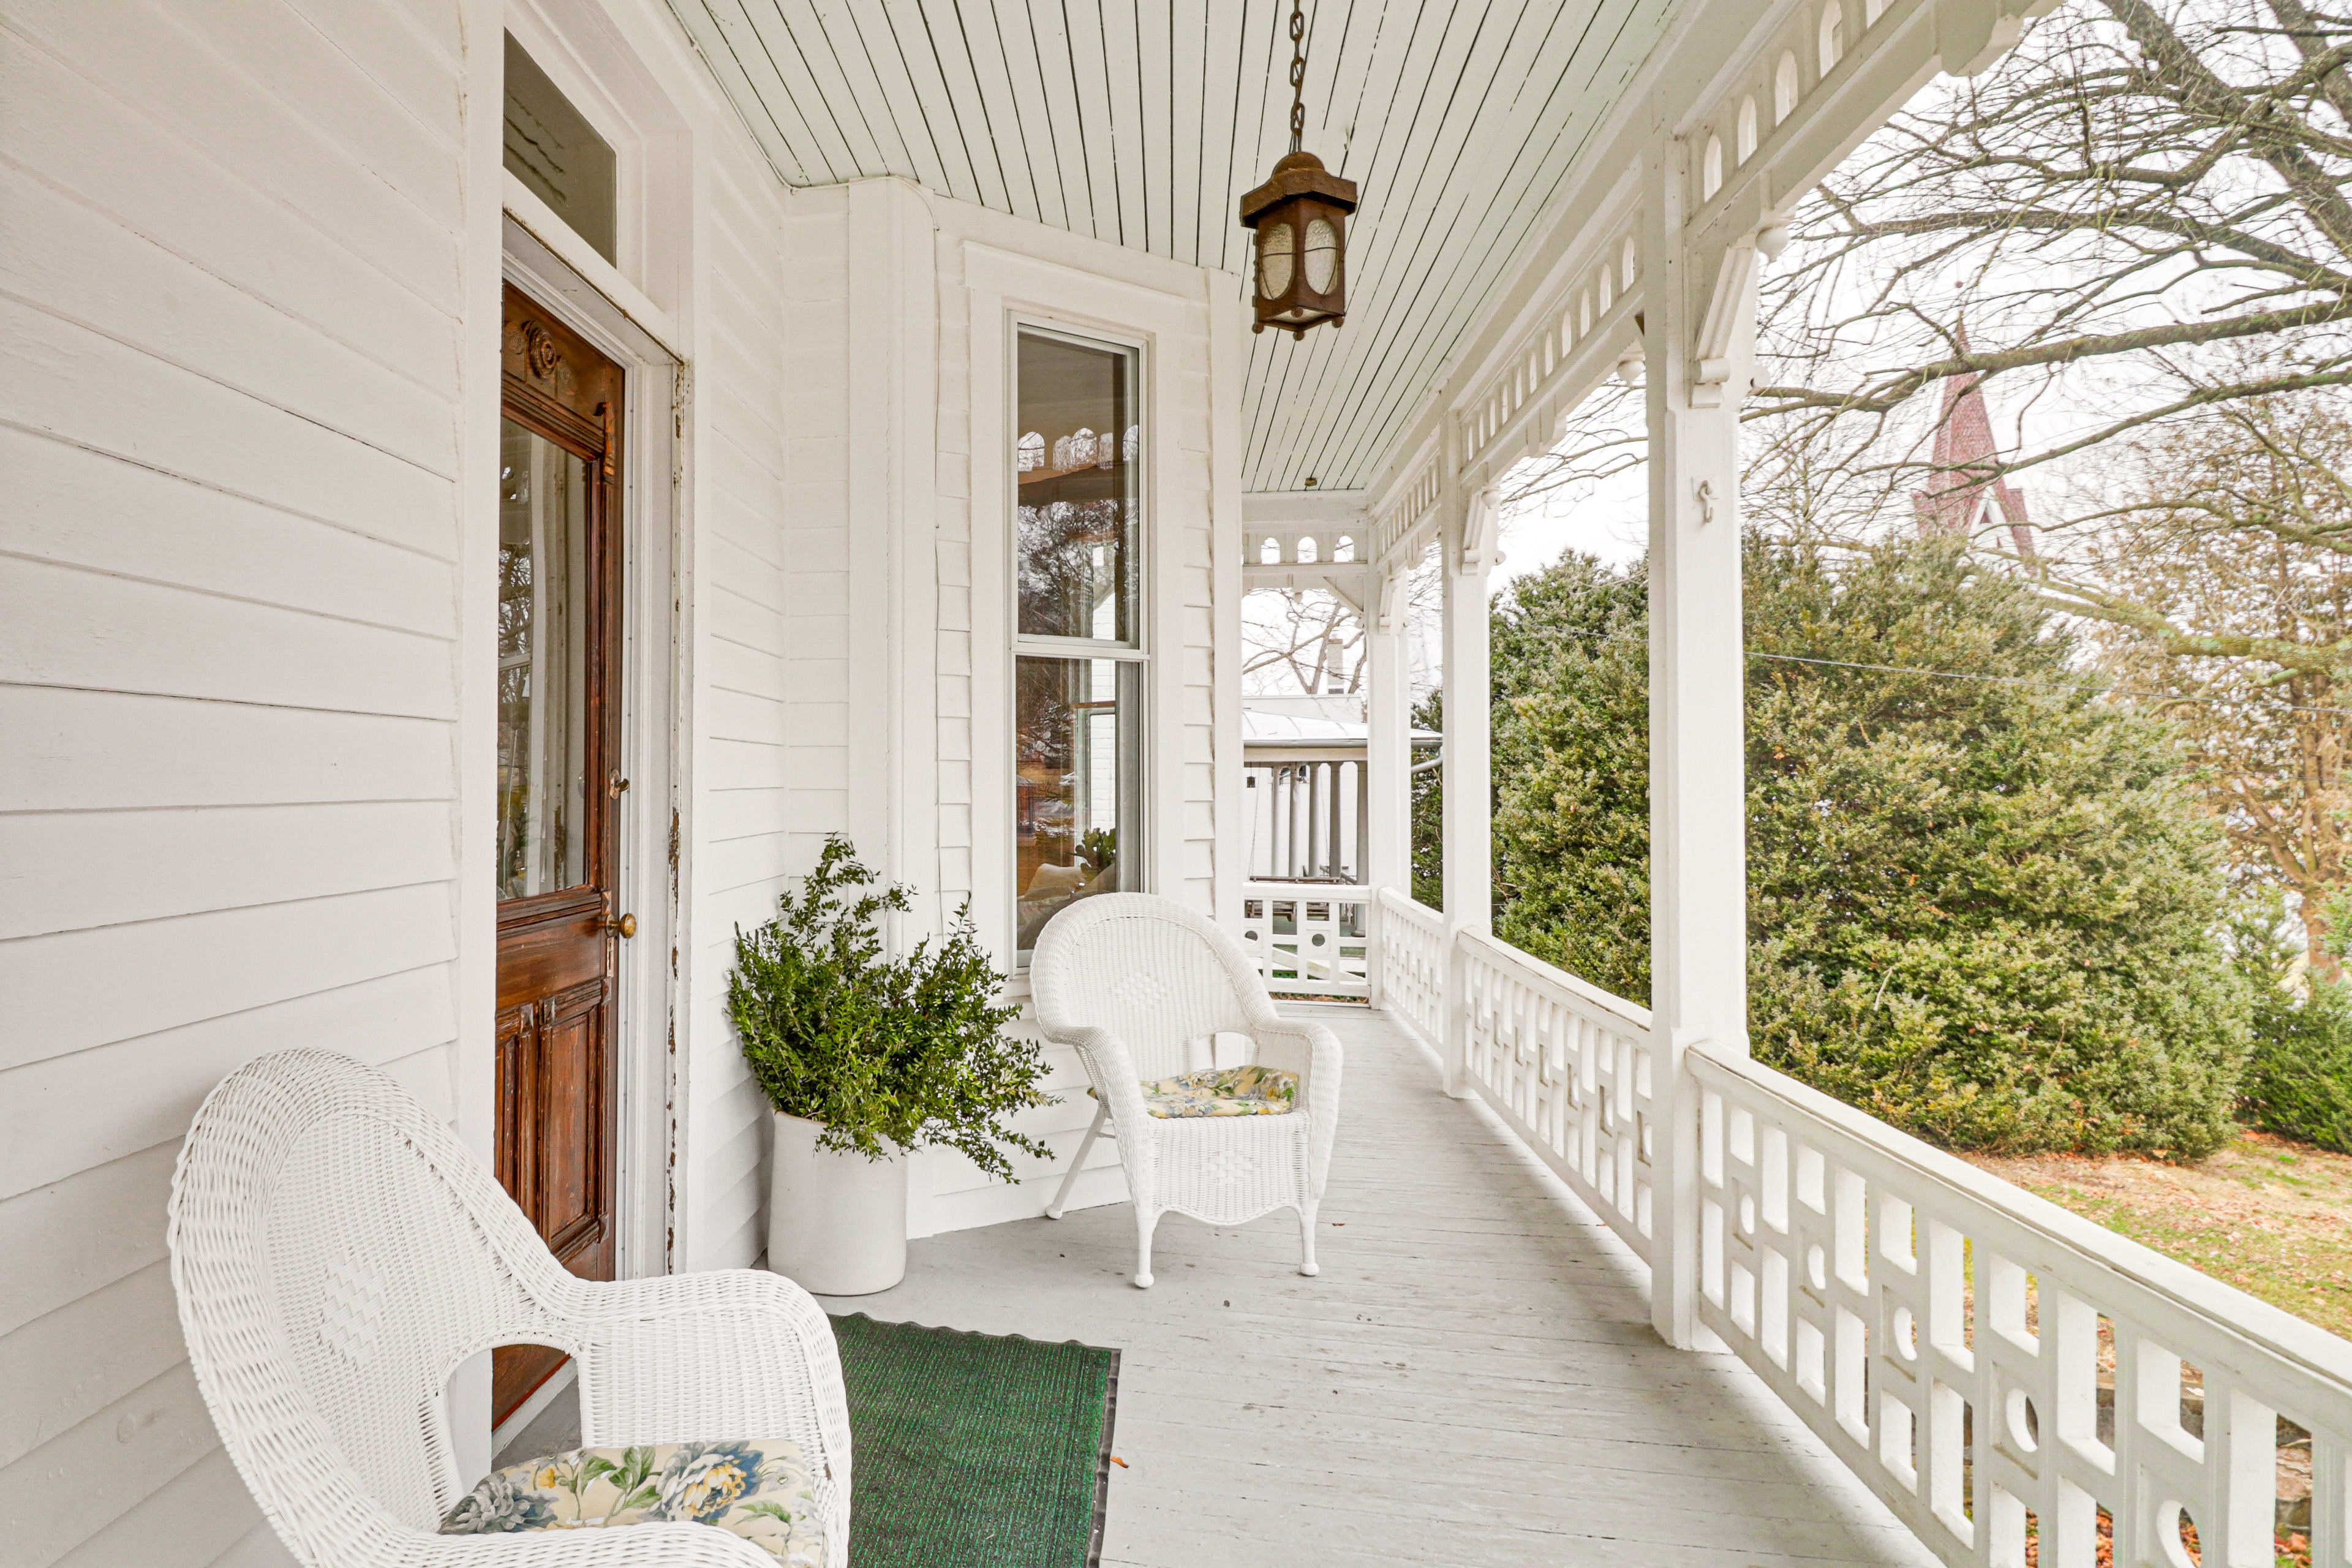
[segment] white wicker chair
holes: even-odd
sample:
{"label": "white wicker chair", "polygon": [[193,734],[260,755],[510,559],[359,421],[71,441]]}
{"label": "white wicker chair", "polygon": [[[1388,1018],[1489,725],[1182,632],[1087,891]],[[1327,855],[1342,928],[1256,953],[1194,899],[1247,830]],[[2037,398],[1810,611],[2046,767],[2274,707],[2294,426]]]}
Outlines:
{"label": "white wicker chair", "polygon": [[[1341,1062],[1340,1043],[1327,1026],[1280,1018],[1251,960],[1230,934],[1199,914],[1167,900],[1141,894],[1105,894],[1080,900],[1055,915],[1036,939],[1030,971],[1036,1014],[1046,1038],[1076,1047],[1101,1104],[1047,1215],[1058,1219],[1106,1119],[1120,1150],[1135,1212],[1139,1254],[1136,1286],[1151,1286],[1151,1239],[1160,1215],[1173,1209],[1214,1225],[1236,1225],[1286,1205],[1298,1212],[1302,1239],[1301,1274],[1318,1273],[1313,1234],[1338,1121]],[[1300,1073],[1299,1110],[1282,1114],[1199,1118],[1156,1118],[1146,1110],[1142,1082],[1210,1067],[1213,1036],[1245,1035],[1254,1044],[1252,1061]]]}
{"label": "white wicker chair", "polygon": [[847,1563],[851,1452],[836,1345],[825,1318],[806,1292],[775,1275],[745,1270],[597,1284],[568,1274],[481,1163],[407,1093],[382,1073],[330,1052],[300,1050],[261,1058],[223,1079],[201,1108],[180,1155],[170,1206],[169,1244],[180,1315],[194,1373],[224,1444],[268,1521],[304,1568],[542,1568],[658,1564],[697,1568],[776,1568],[759,1546],[708,1525],[677,1522],[590,1530],[444,1537],[433,1531],[466,1489],[451,1451],[443,1390],[459,1363],[494,1345],[526,1342],[559,1346],[578,1359],[583,1442],[592,1446],[760,1437],[798,1440],[814,1473],[830,1568]]}

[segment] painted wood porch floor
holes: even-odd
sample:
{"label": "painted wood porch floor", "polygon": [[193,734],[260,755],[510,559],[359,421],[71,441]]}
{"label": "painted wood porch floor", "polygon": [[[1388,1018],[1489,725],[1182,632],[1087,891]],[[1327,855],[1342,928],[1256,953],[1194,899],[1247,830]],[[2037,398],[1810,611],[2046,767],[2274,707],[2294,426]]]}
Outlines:
{"label": "painted wood porch floor", "polygon": [[1412,1563],[1778,1568],[1784,1564],[1930,1564],[1933,1560],[1734,1359],[1671,1351],[1648,1327],[1645,1281],[1628,1252],[1480,1107],[1443,1096],[1433,1059],[1397,1024],[1361,1007],[1305,1006],[1339,1030],[1349,1050],[1343,1118],[1321,1224],[1319,1277],[1297,1274],[1297,1224],[1286,1213],[1226,1230],[1169,1215],[1158,1228],[1153,1289],[1132,1288],[1132,1219],[1124,1204],[916,1241],[906,1283],[887,1293],[825,1302],[835,1311],[1120,1348],[1122,1367],[1104,1563],[1153,1568]]}

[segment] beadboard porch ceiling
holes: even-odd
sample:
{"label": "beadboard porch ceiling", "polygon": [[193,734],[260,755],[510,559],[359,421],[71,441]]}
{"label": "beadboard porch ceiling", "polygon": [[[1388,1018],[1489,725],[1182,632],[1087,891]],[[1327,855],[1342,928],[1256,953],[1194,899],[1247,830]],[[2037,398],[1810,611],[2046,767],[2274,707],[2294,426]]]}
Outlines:
{"label": "beadboard porch ceiling", "polygon": [[[1287,146],[1287,0],[669,0],[784,181],[807,186],[895,174],[951,197],[1185,262],[1241,272],[1248,258],[1235,208]],[[1370,483],[1490,299],[1506,285],[1631,79],[1657,41],[1679,0],[1319,0],[1309,6],[1307,145],[1363,192],[1349,239],[1349,314],[1344,330],[1255,335],[1246,383],[1244,483],[1251,491],[1356,489]]]}

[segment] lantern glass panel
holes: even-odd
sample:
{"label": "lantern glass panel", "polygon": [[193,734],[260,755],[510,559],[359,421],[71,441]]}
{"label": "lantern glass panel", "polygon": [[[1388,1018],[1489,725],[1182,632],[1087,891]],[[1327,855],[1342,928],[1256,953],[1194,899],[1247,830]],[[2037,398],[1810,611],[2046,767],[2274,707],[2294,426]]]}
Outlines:
{"label": "lantern glass panel", "polygon": [[1328,218],[1315,217],[1307,225],[1304,269],[1307,288],[1318,295],[1329,295],[1336,279],[1339,255],[1335,226]]}
{"label": "lantern glass panel", "polygon": [[1291,282],[1295,262],[1293,228],[1289,223],[1265,223],[1258,228],[1259,297],[1270,300],[1277,298],[1286,292]]}

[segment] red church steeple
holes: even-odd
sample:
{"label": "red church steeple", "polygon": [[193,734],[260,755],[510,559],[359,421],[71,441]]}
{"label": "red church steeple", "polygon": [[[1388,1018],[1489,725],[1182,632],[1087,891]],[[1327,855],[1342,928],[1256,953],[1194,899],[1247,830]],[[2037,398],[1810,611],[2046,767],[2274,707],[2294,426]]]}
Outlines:
{"label": "red church steeple", "polygon": [[[1971,535],[1990,521],[1994,507],[2007,524],[2018,554],[2031,558],[2034,553],[2031,524],[2023,492],[2002,479],[1989,477],[1999,454],[1989,411],[1974,371],[1948,381],[1933,449],[1934,468],[1926,489],[1914,494],[1915,515],[1921,537],[1942,531]],[[1967,347],[1964,331],[1959,339],[1963,353]]]}

